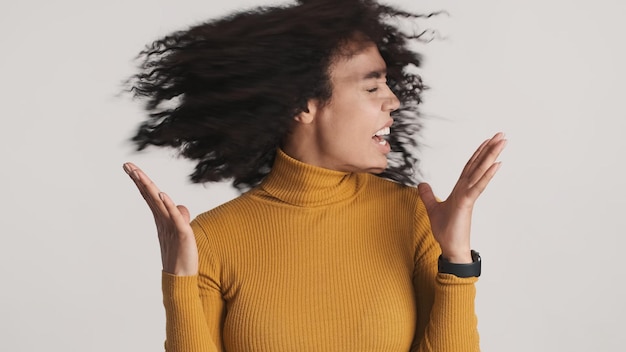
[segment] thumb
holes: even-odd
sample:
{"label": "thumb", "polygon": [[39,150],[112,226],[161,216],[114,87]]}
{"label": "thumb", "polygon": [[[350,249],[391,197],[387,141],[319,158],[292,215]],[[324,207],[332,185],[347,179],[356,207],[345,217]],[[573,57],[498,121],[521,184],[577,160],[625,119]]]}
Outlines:
{"label": "thumb", "polygon": [[437,200],[432,190],[431,186],[427,183],[420,183],[418,186],[418,192],[427,210],[431,209],[438,204]]}
{"label": "thumb", "polygon": [[190,213],[188,209],[184,206],[182,205],[178,205],[176,206],[187,223],[191,222],[190,221]]}

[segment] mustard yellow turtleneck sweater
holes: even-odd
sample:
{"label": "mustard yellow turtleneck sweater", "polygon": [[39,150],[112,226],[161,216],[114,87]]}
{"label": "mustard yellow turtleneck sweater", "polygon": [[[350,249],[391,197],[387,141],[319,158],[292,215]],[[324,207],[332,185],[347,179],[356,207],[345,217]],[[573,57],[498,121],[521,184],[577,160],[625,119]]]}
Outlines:
{"label": "mustard yellow turtleneck sweater", "polygon": [[279,150],[272,170],[260,186],[237,198],[199,216],[192,222],[200,257],[200,267],[198,276],[184,277],[163,274],[163,289],[167,326],[166,350],[175,352],[246,351],[350,352],[355,351],[443,351],[466,352],[480,350],[474,310],[475,279],[437,273],[437,259],[441,251],[433,237],[425,208],[415,189],[382,179],[374,175],[338,172],[305,164],[291,158]]}

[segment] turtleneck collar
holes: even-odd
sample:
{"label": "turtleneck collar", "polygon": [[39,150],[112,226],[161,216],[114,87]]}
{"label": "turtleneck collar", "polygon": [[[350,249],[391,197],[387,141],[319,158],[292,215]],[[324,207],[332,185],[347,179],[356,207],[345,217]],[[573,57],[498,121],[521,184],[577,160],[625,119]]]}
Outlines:
{"label": "turtleneck collar", "polygon": [[366,178],[359,174],[331,170],[301,162],[289,156],[282,149],[277,149],[276,157],[271,171],[261,183],[261,189],[278,199],[292,205],[307,207],[321,206],[344,201],[356,195],[361,188]]}

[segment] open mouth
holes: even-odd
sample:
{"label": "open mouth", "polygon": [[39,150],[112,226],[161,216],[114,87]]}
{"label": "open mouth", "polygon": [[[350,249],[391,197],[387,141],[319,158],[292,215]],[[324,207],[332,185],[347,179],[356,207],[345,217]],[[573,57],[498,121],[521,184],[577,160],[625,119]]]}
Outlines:
{"label": "open mouth", "polygon": [[389,127],[385,127],[376,132],[372,137],[373,140],[377,143],[381,145],[384,145],[388,143],[384,136],[386,136],[390,134],[390,129]]}

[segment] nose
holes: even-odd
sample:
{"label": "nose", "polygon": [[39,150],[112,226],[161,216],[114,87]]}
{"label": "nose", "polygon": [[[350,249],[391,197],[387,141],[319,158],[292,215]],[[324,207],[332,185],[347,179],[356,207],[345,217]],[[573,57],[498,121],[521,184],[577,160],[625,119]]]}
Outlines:
{"label": "nose", "polygon": [[383,104],[383,110],[391,112],[397,110],[400,106],[400,102],[396,95],[393,92],[388,86],[387,88],[388,96],[385,100]]}

